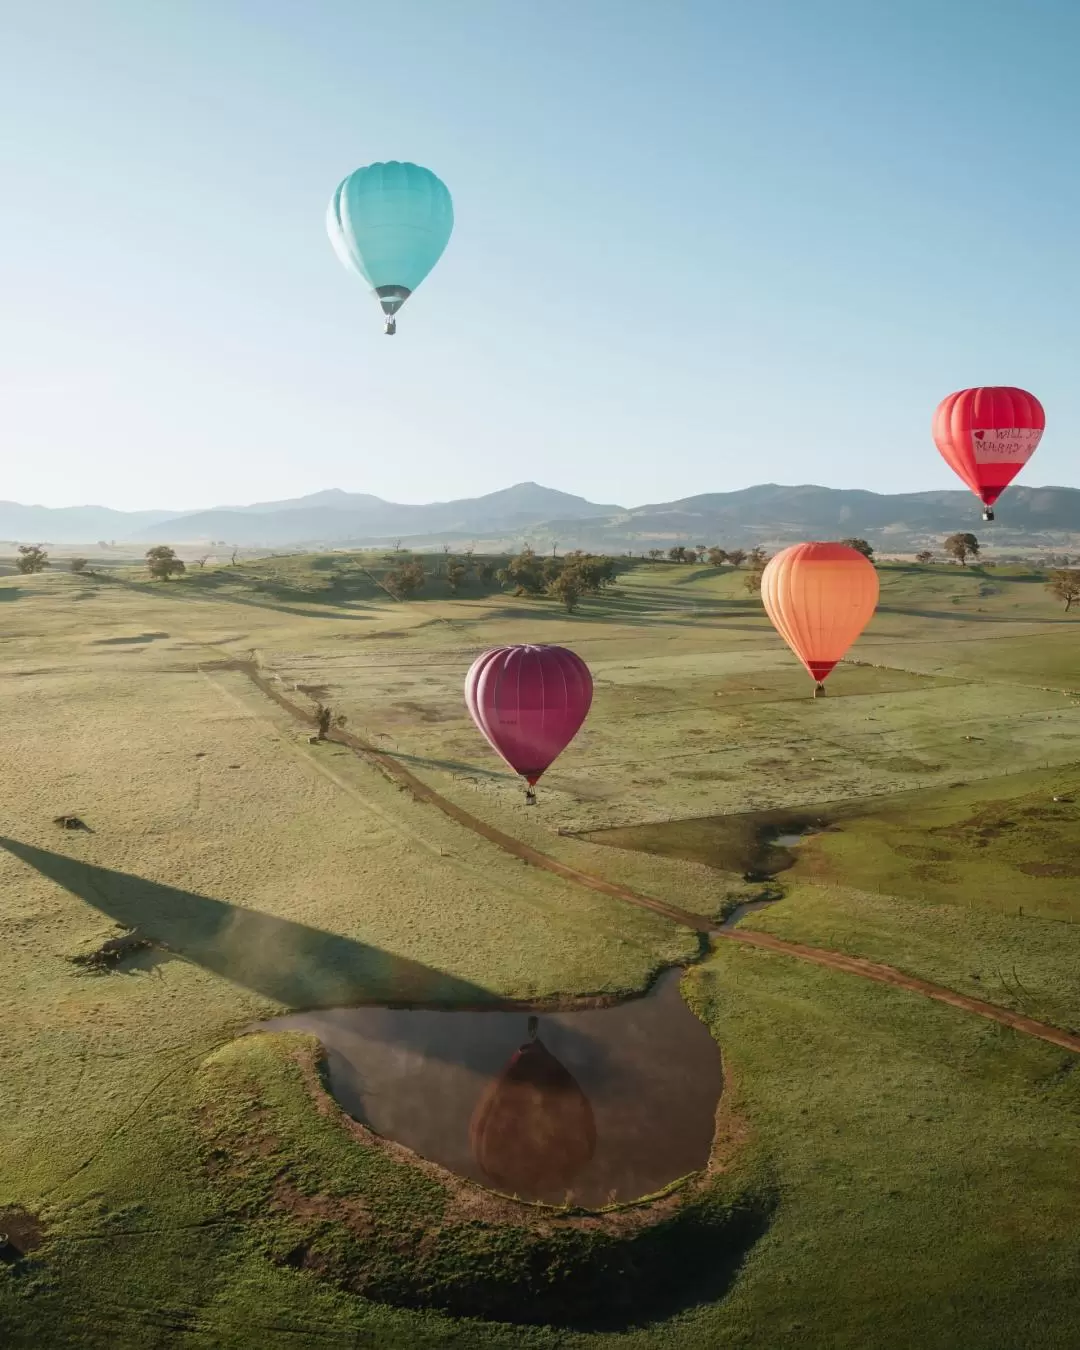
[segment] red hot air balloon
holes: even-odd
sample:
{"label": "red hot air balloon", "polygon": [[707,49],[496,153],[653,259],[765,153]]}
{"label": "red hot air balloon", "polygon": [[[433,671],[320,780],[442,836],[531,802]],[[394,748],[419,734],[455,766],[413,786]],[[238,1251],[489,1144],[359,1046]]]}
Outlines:
{"label": "red hot air balloon", "polygon": [[933,438],[943,458],[984,504],[983,519],[994,520],[993,504],[1035,451],[1045,427],[1044,409],[1038,399],[1021,389],[1010,387],[982,387],[962,390],[947,397],[938,405],[933,422]]}
{"label": "red hot air balloon", "polygon": [[586,663],[573,652],[555,645],[519,645],[488,650],[473,663],[465,682],[466,703],[474,722],[494,749],[512,769],[527,780],[526,803],[535,804],[534,785],[578,732],[589,710],[592,698],[592,679]]}
{"label": "red hot air balloon", "polygon": [[823,682],[862,631],[874,613],[880,591],[875,567],[861,552],[840,543],[807,542],[784,549],[770,560],[762,573],[761,592],[764,607],[775,628],[804,665],[816,683],[815,696],[824,691]]}

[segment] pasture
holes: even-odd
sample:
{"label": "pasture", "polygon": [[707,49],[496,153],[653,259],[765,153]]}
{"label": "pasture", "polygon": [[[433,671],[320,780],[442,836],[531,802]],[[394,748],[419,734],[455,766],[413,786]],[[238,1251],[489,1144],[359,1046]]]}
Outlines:
{"label": "pasture", "polygon": [[[773,811],[805,811],[823,822],[774,880],[782,899],[741,919],[743,927],[879,962],[1069,1030],[1080,1030],[1080,624],[1025,570],[884,565],[879,613],[820,699],[733,569],[639,564],[572,616],[545,601],[433,580],[408,602],[387,594],[379,556],[336,554],[262,560],[151,584],[137,568],[0,580],[0,761],[9,789],[0,841],[0,1049],[5,1067],[0,1133],[0,1231],[38,1223],[42,1233],[0,1263],[0,1327],[14,1346],[605,1347],[808,1347],[1072,1350],[1080,1327],[1080,1056],[951,1007],[787,956],[706,938],[667,909],[713,920],[761,892],[733,844]],[[513,999],[564,1006],[637,994],[671,964],[687,964],[683,993],[720,1045],[726,1075],[711,1166],[684,1195],[657,1200],[659,1219],[543,1213],[465,1188],[355,1137],[320,1089],[311,1039],[240,1035],[250,1023],[288,1010],[374,1001],[471,1008]],[[460,693],[467,666],[484,647],[523,640],[568,644],[593,668],[597,693],[586,728],[542,781],[535,810],[468,720]],[[568,1287],[700,1260],[695,1288],[591,1323],[578,1302],[551,1294],[551,1316],[510,1325],[497,1285],[524,1279],[541,1248]],[[353,742],[308,743],[317,700],[344,716]],[[129,931],[144,943],[94,969],[78,962]],[[571,870],[658,902],[658,910],[574,881]],[[503,839],[558,866],[535,865]]]}

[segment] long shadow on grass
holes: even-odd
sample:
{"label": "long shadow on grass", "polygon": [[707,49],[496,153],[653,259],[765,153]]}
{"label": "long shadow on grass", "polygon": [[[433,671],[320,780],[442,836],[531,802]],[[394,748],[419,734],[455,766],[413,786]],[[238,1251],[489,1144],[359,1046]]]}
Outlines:
{"label": "long shadow on grass", "polygon": [[518,776],[512,773],[492,769],[465,762],[439,759],[414,755],[387,749],[379,749],[389,759],[422,767],[439,769],[461,774],[509,782],[519,781]]}
{"label": "long shadow on grass", "polygon": [[892,614],[995,625],[1007,624],[1011,625],[1032,624],[1057,626],[1061,625],[1076,626],[1080,619],[1080,615],[1072,618],[1056,617],[1038,614],[1028,615],[994,615],[974,613],[960,605],[953,610],[936,610],[892,604],[879,604],[876,611],[880,614]]}
{"label": "long shadow on grass", "polygon": [[[172,600],[189,601],[200,599],[217,601],[275,611],[295,616],[339,619],[356,622],[369,621],[375,616],[368,614],[345,613],[331,606],[340,605],[340,601],[328,600],[326,609],[314,609],[264,600],[244,597],[232,592],[222,592],[195,581],[194,587],[183,581],[156,583],[135,581],[117,576],[105,577],[109,582],[134,592]],[[308,604],[319,603],[309,595],[304,597]],[[350,606],[356,608],[364,603],[359,601],[349,601]]]}
{"label": "long shadow on grass", "polygon": [[293,921],[95,865],[0,836],[1,847],[104,914],[168,950],[258,994],[296,1009],[366,1003],[409,1004],[453,1008],[495,1006],[501,1001],[489,991],[464,980],[366,944]]}
{"label": "long shadow on grass", "polygon": [[722,631],[745,631],[765,635],[768,629],[761,611],[761,622],[752,624],[732,621],[749,617],[752,612],[751,606],[741,606],[738,601],[690,610],[684,608],[674,609],[670,615],[658,614],[656,605],[604,598],[584,601],[573,615],[568,615],[564,608],[555,606],[528,608],[510,605],[490,610],[485,618],[491,622],[525,619],[531,621],[562,621],[569,624],[580,622],[621,622],[634,627],[696,627],[708,622],[722,622]]}

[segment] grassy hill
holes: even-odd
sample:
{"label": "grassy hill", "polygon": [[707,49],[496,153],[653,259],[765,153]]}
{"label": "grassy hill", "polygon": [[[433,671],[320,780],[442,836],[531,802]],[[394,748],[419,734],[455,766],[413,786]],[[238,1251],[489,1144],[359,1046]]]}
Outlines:
{"label": "grassy hill", "polygon": [[[10,786],[0,847],[1,1037],[6,1111],[0,1114],[0,1228],[19,1239],[0,1262],[0,1330],[10,1346],[356,1347],[656,1348],[1073,1350],[1080,1313],[1074,1237],[1079,1230],[1080,1082],[1075,1054],[949,1006],[779,954],[720,940],[518,857],[495,838],[515,840],[562,865],[695,915],[719,916],[762,889],[747,880],[779,812],[817,820],[823,828],[796,848],[767,855],[777,901],[739,926],[881,963],[1068,1029],[1079,1029],[1080,625],[1026,569],[883,566],[880,610],[820,700],[733,568],[638,564],[576,614],[475,581],[454,597],[442,577],[405,602],[385,589],[391,556],[308,554],[190,570],[183,580],[152,584],[138,567],[0,580],[6,639],[0,658],[0,763]],[[289,1009],[377,1000],[470,1006],[496,999],[618,998],[641,990],[672,962],[686,964],[683,994],[722,1048],[726,1080],[710,1171],[635,1221],[534,1211],[365,1146],[319,1096],[310,1041],[241,1035],[252,1022]],[[460,692],[469,661],[487,645],[527,640],[566,643],[589,660],[597,690],[587,727],[544,779],[535,811],[466,718]],[[511,1325],[484,1316],[499,1281],[613,1279],[646,1249],[656,1270],[685,1266],[680,1241],[712,1272],[598,1330],[552,1291],[551,1317]],[[312,744],[299,717],[325,701],[382,760],[339,743]],[[131,928],[148,941],[98,969],[79,962]],[[392,770],[406,770],[459,816],[405,792]],[[434,1289],[454,1289],[453,1314],[432,1303]],[[89,828],[59,828],[68,812]]]}

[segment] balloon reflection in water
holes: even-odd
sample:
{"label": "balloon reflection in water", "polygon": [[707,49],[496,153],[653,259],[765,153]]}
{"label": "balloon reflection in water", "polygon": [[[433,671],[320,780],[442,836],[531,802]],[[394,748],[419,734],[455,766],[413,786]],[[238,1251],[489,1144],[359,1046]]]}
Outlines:
{"label": "balloon reflection in water", "polygon": [[499,1077],[488,1087],[477,1104],[470,1123],[470,1143],[477,1164],[494,1185],[507,1192],[530,1197],[568,1188],[573,1179],[592,1158],[596,1147],[596,1130],[592,1107],[576,1080],[537,1037],[538,1018],[529,1018],[529,1040],[516,1051]]}

